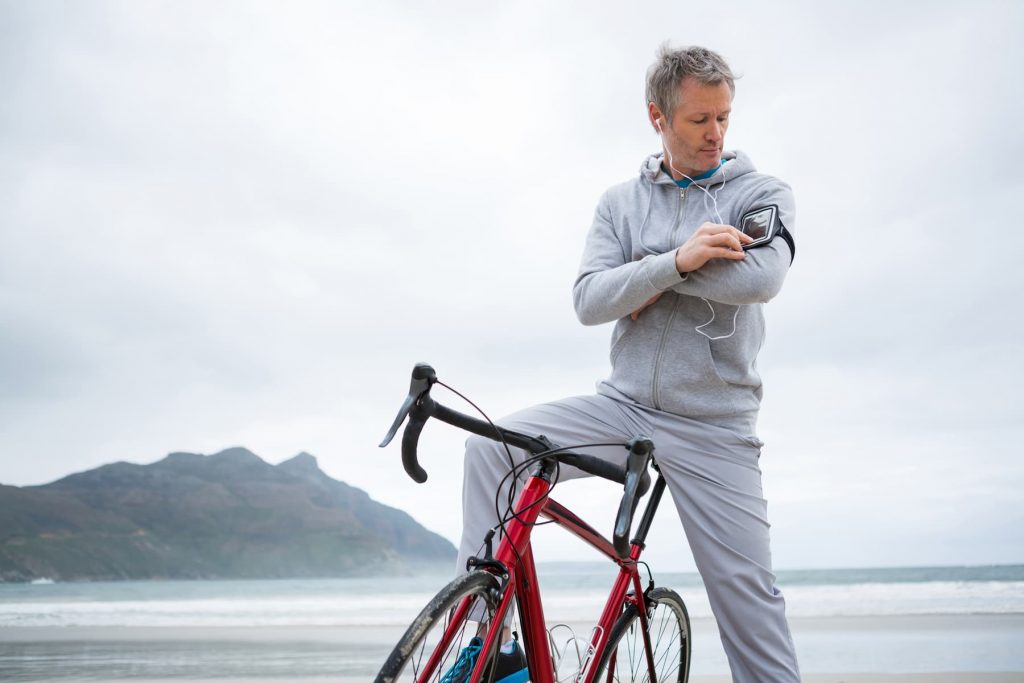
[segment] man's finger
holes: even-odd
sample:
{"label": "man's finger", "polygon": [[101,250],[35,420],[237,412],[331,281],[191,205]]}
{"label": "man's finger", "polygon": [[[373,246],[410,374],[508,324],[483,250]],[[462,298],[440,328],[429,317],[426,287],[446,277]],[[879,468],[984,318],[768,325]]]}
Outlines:
{"label": "man's finger", "polygon": [[731,225],[719,224],[715,224],[707,223],[708,229],[708,234],[728,234],[734,236],[742,243],[749,243],[753,241],[753,238],[740,230]]}
{"label": "man's finger", "polygon": [[709,248],[717,248],[724,247],[739,251],[742,250],[742,244],[739,238],[732,232],[726,232],[722,232],[709,235],[705,238],[705,246]]}
{"label": "man's finger", "polygon": [[745,258],[746,253],[742,249],[738,250],[718,247],[714,249],[715,253],[713,257],[719,257],[734,260],[741,260]]}
{"label": "man's finger", "polygon": [[703,224],[701,227],[707,234],[717,234],[730,231],[735,229],[733,226],[708,222]]}

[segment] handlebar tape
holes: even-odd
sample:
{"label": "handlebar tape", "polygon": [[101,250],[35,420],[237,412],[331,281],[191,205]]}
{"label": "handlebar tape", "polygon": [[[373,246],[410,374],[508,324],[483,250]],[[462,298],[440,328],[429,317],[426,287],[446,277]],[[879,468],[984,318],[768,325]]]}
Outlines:
{"label": "handlebar tape", "polygon": [[418,464],[417,447],[420,434],[426,422],[430,417],[436,404],[429,396],[425,396],[413,406],[409,413],[409,421],[402,436],[402,459],[404,468],[408,475],[417,483],[424,483],[428,477],[427,472]]}
{"label": "handlebar tape", "polygon": [[[556,456],[560,461],[593,475],[625,485],[627,481],[627,470],[620,465],[608,462],[589,455],[572,452],[566,452]],[[648,471],[644,471],[637,488],[637,495],[642,497],[649,488],[651,481]]]}
{"label": "handlebar tape", "polygon": [[402,460],[405,471],[416,483],[424,483],[428,477],[427,472],[419,465],[417,455],[417,441],[426,421],[425,417],[410,415],[409,422],[403,434],[402,443]]}

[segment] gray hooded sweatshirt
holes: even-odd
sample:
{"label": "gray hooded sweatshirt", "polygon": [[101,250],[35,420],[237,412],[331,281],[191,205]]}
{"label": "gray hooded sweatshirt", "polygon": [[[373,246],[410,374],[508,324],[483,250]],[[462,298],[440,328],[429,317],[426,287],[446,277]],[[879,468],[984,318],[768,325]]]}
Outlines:
{"label": "gray hooded sweatshirt", "polygon": [[[639,177],[611,188],[600,198],[573,291],[576,314],[585,326],[617,321],[611,338],[611,375],[598,384],[598,393],[730,429],[741,436],[754,438],[762,387],[755,360],[766,336],[762,306],[779,292],[792,259],[789,245],[779,236],[767,245],[747,251],[744,261],[713,259],[697,270],[681,276],[675,265],[675,252],[705,221],[738,225],[741,216],[755,209],[775,204],[779,218],[791,234],[794,230],[794,201],[790,187],[774,177],[757,172],[749,158],[741,152],[725,152],[723,165],[711,176],[681,189],[661,168],[662,154],[651,155],[641,167]],[[661,297],[633,322],[629,315],[659,293]]]}

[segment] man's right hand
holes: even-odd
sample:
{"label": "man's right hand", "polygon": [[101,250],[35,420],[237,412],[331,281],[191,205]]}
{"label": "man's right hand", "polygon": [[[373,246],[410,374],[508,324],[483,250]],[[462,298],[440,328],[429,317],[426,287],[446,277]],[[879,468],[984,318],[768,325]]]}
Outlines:
{"label": "man's right hand", "polygon": [[745,253],[742,249],[742,245],[754,241],[751,237],[732,226],[707,222],[700,226],[688,240],[676,250],[675,257],[677,271],[681,274],[692,272],[698,269],[713,258],[724,258],[732,260],[741,260],[745,258]]}

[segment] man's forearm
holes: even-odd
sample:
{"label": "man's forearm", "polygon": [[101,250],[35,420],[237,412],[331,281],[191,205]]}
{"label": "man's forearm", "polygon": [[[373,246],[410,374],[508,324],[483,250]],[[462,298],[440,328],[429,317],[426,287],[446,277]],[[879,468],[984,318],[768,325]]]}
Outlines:
{"label": "man's forearm", "polygon": [[584,268],[577,280],[573,290],[575,310],[580,321],[585,325],[595,325],[613,321],[629,315],[653,297],[679,283],[680,277],[676,268],[674,251],[662,254],[649,256],[637,261],[602,270],[597,268]]}
{"label": "man's forearm", "polygon": [[767,246],[747,251],[744,259],[740,261],[729,261],[717,259],[708,262],[695,271],[683,274],[682,281],[669,288],[676,293],[700,297],[725,304],[740,305],[768,302],[780,291],[790,264],[789,248],[781,239]]}

